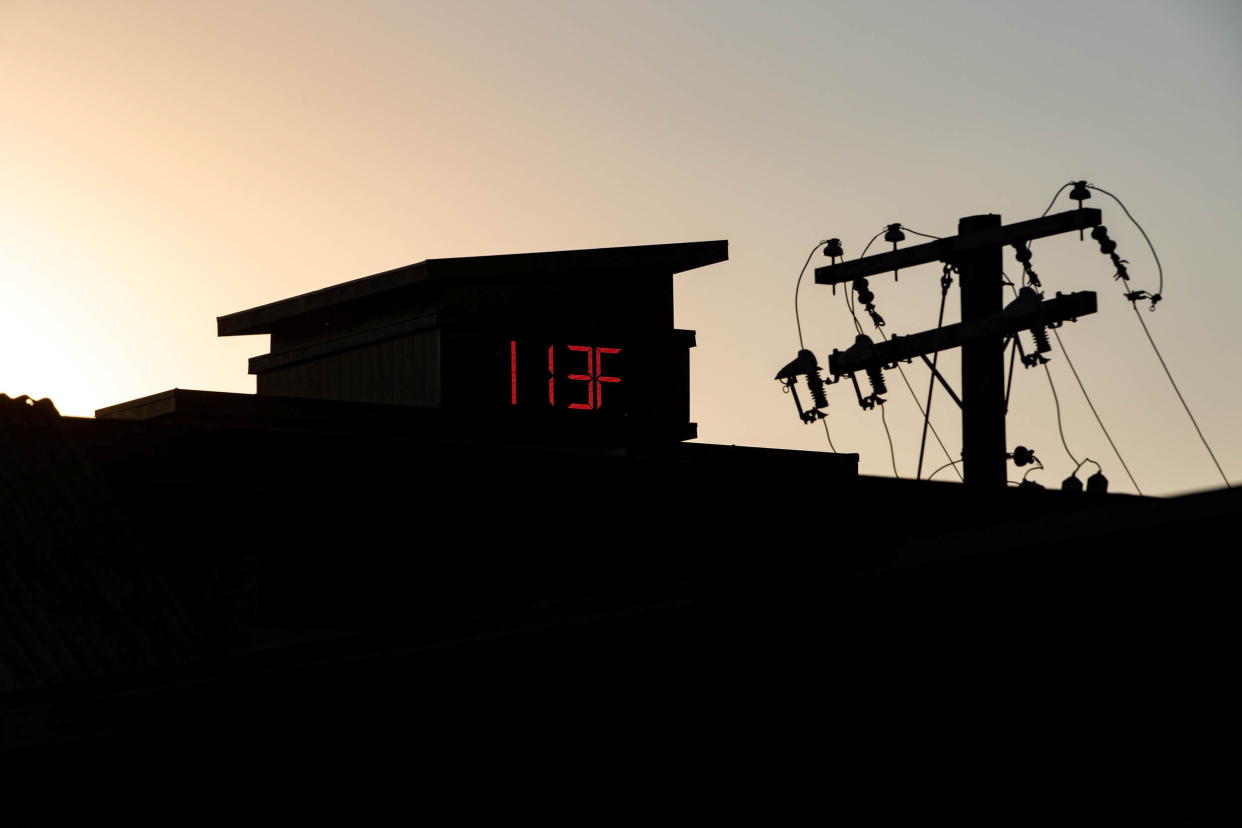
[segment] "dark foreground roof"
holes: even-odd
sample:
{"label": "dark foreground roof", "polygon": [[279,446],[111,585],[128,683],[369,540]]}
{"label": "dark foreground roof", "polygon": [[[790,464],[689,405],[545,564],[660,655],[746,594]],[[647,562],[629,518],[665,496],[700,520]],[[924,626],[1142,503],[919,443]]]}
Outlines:
{"label": "dark foreground roof", "polygon": [[[299,422],[296,401],[247,408],[241,400],[172,394],[151,399],[144,420],[17,418],[0,426],[1,521],[0,729],[8,824],[74,824],[103,814],[164,825],[207,814],[232,822],[364,823],[448,805],[509,814],[524,791],[548,807],[595,815],[617,802],[678,802],[700,814],[731,815],[747,792],[763,793],[767,809],[823,807],[847,824],[897,822],[938,809],[916,786],[931,781],[962,813],[1003,780],[1039,779],[1039,795],[1008,798],[1000,822],[1068,814],[1058,778],[1084,774],[1115,822],[1189,822],[1227,812],[1237,780],[1211,757],[1236,742],[1230,725],[1242,687],[1234,667],[1242,569],[1230,540],[1242,511],[1240,492],[1212,492],[1165,500],[1010,490],[978,494],[956,485],[858,477],[853,457],[693,444],[638,446],[616,451],[544,447],[448,437],[419,422],[359,428],[370,413],[308,404]],[[1114,796],[1107,775],[1122,774],[1131,792]],[[709,789],[688,788],[692,774],[712,779]]]}

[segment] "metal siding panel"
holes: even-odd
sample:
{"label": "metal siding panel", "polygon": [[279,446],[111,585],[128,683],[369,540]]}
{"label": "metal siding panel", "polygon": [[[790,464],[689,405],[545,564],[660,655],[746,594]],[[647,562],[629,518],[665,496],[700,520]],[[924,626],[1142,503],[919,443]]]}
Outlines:
{"label": "metal siding panel", "polygon": [[259,394],[407,405],[432,406],[440,404],[439,331],[433,331],[395,339],[258,374]]}

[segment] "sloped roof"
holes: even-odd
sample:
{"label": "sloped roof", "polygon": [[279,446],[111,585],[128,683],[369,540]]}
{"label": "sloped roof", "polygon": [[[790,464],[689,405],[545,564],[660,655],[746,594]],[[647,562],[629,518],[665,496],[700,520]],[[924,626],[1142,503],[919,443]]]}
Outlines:
{"label": "sloped roof", "polygon": [[728,260],[728,241],[719,240],[683,243],[438,259],[431,259],[217,318],[219,336],[270,333],[273,326],[285,320],[328,307],[374,296],[429,281],[471,278],[516,278],[570,274],[587,277],[617,272],[662,272],[673,274]]}

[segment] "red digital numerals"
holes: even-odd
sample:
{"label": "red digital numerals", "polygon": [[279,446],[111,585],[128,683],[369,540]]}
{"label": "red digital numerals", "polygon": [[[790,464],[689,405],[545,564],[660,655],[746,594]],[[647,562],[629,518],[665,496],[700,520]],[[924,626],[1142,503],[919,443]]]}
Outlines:
{"label": "red digital numerals", "polygon": [[[604,406],[604,385],[621,383],[623,378],[605,372],[604,360],[605,356],[618,355],[623,351],[619,348],[576,345],[556,346],[552,345],[546,347],[546,388],[548,406],[557,407],[557,382],[567,381],[585,384],[585,400],[579,395],[561,406],[572,410],[595,410]],[[519,405],[519,373],[518,364],[519,344],[517,340],[510,340],[509,356],[510,362],[510,405]],[[557,375],[557,353],[558,347],[568,351],[564,360],[574,372]],[[580,360],[579,353],[585,358],[585,364]]]}
{"label": "red digital numerals", "polygon": [[619,354],[621,349],[574,345],[568,345],[567,348],[572,352],[584,352],[587,358],[587,374],[567,374],[567,380],[587,382],[587,402],[573,402],[567,406],[572,409],[597,409],[603,405],[603,383],[621,383],[620,377],[602,375],[602,359],[605,354]]}

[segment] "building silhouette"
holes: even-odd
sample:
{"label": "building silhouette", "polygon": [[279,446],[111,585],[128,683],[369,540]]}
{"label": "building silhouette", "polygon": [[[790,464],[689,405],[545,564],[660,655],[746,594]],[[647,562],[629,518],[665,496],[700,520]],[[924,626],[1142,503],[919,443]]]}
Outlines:
{"label": "building silhouette", "polygon": [[[251,360],[257,395],[176,389],[102,409],[92,418],[59,417],[50,401],[1,399],[0,726],[11,824],[74,824],[99,815],[136,822],[375,822],[450,809],[463,816],[558,812],[588,819],[632,809],[662,817],[730,815],[754,797],[770,821],[816,810],[850,824],[888,822],[999,798],[998,818],[1092,816],[1142,824],[1215,824],[1236,816],[1236,750],[1239,496],[1229,489],[1168,499],[1011,488],[996,490],[858,475],[857,456],[689,443],[689,332],[673,329],[672,278],[728,258],[725,241],[431,261],[220,318],[221,335],[271,334],[271,352]],[[1080,795],[1095,804],[1066,811]]]}

